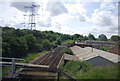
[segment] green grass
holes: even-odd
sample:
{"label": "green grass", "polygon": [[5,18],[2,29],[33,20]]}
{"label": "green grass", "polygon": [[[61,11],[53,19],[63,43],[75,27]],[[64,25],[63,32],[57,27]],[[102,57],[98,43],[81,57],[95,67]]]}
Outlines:
{"label": "green grass", "polygon": [[84,73],[78,73],[72,77],[76,78],[74,79],[118,79],[118,67],[116,66],[111,66],[107,67],[102,67],[92,68],[91,71]]}
{"label": "green grass", "polygon": [[118,66],[113,65],[115,66],[98,67],[93,67],[89,64],[85,63],[87,62],[73,61],[69,61],[66,65],[62,66],[60,66],[60,69],[67,74],[71,76],[75,79],[118,79]]}
{"label": "green grass", "polygon": [[2,75],[2,67],[0,67],[0,78]]}
{"label": "green grass", "polygon": [[0,75],[3,76],[8,76],[10,74],[6,72],[11,72],[12,70],[11,71],[11,66],[6,66],[8,67],[2,67],[2,72],[1,70],[2,73]]}
{"label": "green grass", "polygon": [[110,47],[101,47],[98,49],[105,51],[110,50],[112,48]]}
{"label": "green grass", "polygon": [[[37,57],[44,54],[48,52],[49,51],[43,51],[43,52],[31,54],[29,54],[24,58],[23,58],[26,62],[27,63],[28,63]],[[20,63],[22,62],[26,63],[23,61],[16,61]]]}
{"label": "green grass", "polygon": [[62,45],[74,43],[74,40],[67,40],[61,43]]}

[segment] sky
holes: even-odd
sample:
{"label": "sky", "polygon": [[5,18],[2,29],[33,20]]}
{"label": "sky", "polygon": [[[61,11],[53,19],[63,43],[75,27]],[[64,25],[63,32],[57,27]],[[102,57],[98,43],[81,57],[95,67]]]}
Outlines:
{"label": "sky", "polygon": [[22,23],[28,23],[28,17],[24,16],[29,14],[29,11],[25,9],[24,6],[31,6],[32,2],[37,5],[40,5],[40,7],[36,8],[36,30],[44,31],[47,30],[51,30],[53,31],[71,35],[76,34],[80,34],[84,36],[88,36],[89,33],[93,34],[96,38],[101,34],[105,34],[109,39],[112,35],[118,35],[118,1],[120,0],[5,0],[0,0],[0,26],[7,26],[21,29],[25,29],[27,28],[27,24],[25,28]]}

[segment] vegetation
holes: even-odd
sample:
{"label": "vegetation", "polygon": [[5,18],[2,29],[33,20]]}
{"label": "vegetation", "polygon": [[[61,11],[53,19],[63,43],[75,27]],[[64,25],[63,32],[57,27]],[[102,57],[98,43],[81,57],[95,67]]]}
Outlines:
{"label": "vegetation", "polygon": [[[17,61],[18,63],[28,63],[37,57],[44,54],[47,53],[47,51],[44,51],[39,53],[29,54],[27,56],[23,58],[25,61]],[[9,67],[7,66],[7,67],[2,67],[2,69],[1,69],[2,71],[1,72],[3,72],[3,73],[0,74],[1,76],[8,76],[11,71],[11,70],[12,69],[10,65]],[[6,72],[9,72],[9,73],[6,73]],[[5,73],[4,72],[5,72]]]}
{"label": "vegetation", "polygon": [[88,36],[88,40],[96,40],[94,36],[93,34],[92,36],[91,32]]}
{"label": "vegetation", "polygon": [[86,63],[87,62],[75,61],[70,61],[65,65],[60,67],[61,70],[62,68],[62,72],[63,71],[71,76],[73,76],[79,73],[86,72],[90,71],[90,69],[92,66],[91,65]]}
{"label": "vegetation", "polygon": [[105,51],[106,51],[112,48],[113,47],[101,47],[98,49]]}
{"label": "vegetation", "polygon": [[[2,39],[0,36],[0,41],[2,41],[0,44],[2,43],[2,56],[5,57],[10,57],[21,58],[25,59],[27,63],[39,56],[56,47],[59,45],[63,45],[71,43],[74,43],[75,40],[79,40],[83,41],[88,40],[96,40],[107,41],[107,37],[103,34],[99,35],[99,38],[97,39],[90,33],[87,38],[87,36],[85,36],[77,34],[72,35],[62,34],[57,32],[49,31],[41,31],[33,30],[21,29],[17,29],[6,27],[0,27],[3,31],[2,32]],[[64,72],[77,79],[105,79],[109,78],[110,79],[116,79],[117,77],[117,67],[114,66],[110,67],[101,67],[93,68],[91,65],[84,62],[78,61],[70,61],[65,65],[60,67]],[[116,35],[112,35],[110,39],[112,41],[116,41],[120,40],[120,37]],[[62,53],[66,53],[72,55],[73,55],[73,53],[70,49],[66,48],[62,51]],[[4,72],[12,70],[11,69],[11,67],[3,67],[3,70]],[[103,47],[105,48],[100,48],[100,49],[105,51],[111,48]],[[21,62],[20,60],[19,62]],[[5,73],[4,75],[6,75]]]}
{"label": "vegetation", "polygon": [[74,40],[67,40],[63,42],[60,44],[62,45],[74,43]]}
{"label": "vegetation", "polygon": [[47,51],[43,51],[43,52],[31,54],[28,54],[26,57],[22,58],[26,61],[16,61],[19,62],[27,62],[28,63],[37,57],[46,53],[47,53]]}
{"label": "vegetation", "polygon": [[61,51],[63,55],[65,53],[72,55],[73,55],[73,54],[72,50],[68,48],[65,48]]}
{"label": "vegetation", "polygon": [[114,36],[111,36],[111,41],[120,41],[120,36],[116,35],[112,35]]}
{"label": "vegetation", "polygon": [[102,67],[92,68],[89,72],[85,72],[81,74],[81,73],[76,74],[74,77],[76,79],[118,79],[118,66],[110,66],[106,67]]}
{"label": "vegetation", "polygon": [[76,79],[118,79],[118,66],[113,66],[99,67],[92,67],[91,65],[84,62],[76,61],[70,61],[65,65],[60,67],[61,70],[62,68],[62,72],[63,71],[67,74],[71,76]]}
{"label": "vegetation", "polygon": [[3,31],[2,34],[2,56],[5,57],[13,57],[20,58],[28,56],[26,55],[28,54],[37,52],[46,51],[44,50],[48,51],[52,49],[58,45],[61,45],[61,43],[67,40],[73,40],[73,37],[69,35],[57,33],[58,32],[48,31],[44,31],[30,30],[22,29],[24,30],[17,29],[6,27],[1,27]]}
{"label": "vegetation", "polygon": [[[63,34],[57,32],[49,31],[40,31],[34,30],[20,29],[16,29],[8,27],[0,27],[3,31],[2,32],[2,56],[5,57],[9,57],[22,58],[27,56],[27,54],[35,53],[44,51],[48,51],[58,46],[59,45],[63,45],[71,43],[74,43],[75,40],[79,40],[83,41],[88,40],[97,40],[94,36],[94,35],[90,33],[88,36],[89,37],[78,34],[71,35]],[[114,41],[116,41],[120,39],[120,37],[118,36],[113,36],[115,35],[111,36],[111,40]],[[99,40],[106,40],[106,36],[103,34],[102,33],[99,37]],[[70,54],[73,54],[71,53],[70,53],[70,49],[69,51],[67,50],[69,53]]]}
{"label": "vegetation", "polygon": [[98,39],[101,41],[107,41],[108,40],[106,36],[107,35],[102,34],[98,36],[100,37]]}
{"label": "vegetation", "polygon": [[[3,76],[8,76],[11,71],[12,71],[12,67],[10,66],[6,66],[8,67],[2,67],[2,71],[1,70],[0,72],[3,72],[0,74]],[[8,72],[8,73],[7,74],[7,72]]]}
{"label": "vegetation", "polygon": [[62,44],[62,45],[70,43],[73,43],[75,39],[76,40],[78,39],[82,40],[86,40],[89,39],[85,36],[80,35],[78,34],[72,35],[62,34],[57,32],[49,31],[40,31],[34,30],[20,29],[16,29],[8,27],[0,27],[3,31],[2,32],[2,56],[5,57],[11,57],[20,58],[28,56],[26,55],[28,54],[38,52],[44,51],[48,51],[56,47],[57,46]]}
{"label": "vegetation", "polygon": [[88,40],[88,37],[86,36],[81,35],[77,34],[74,34],[73,37],[74,40],[82,40],[80,41]]}

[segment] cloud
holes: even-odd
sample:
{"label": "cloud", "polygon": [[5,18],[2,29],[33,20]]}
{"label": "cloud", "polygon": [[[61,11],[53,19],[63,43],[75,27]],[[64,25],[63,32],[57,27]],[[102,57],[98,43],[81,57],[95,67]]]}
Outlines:
{"label": "cloud", "polygon": [[46,6],[46,10],[49,11],[51,16],[56,16],[61,14],[66,13],[68,12],[66,8],[61,0],[55,1],[57,0],[51,0],[47,2]]}
{"label": "cloud", "polygon": [[15,28],[20,29],[26,29],[28,27],[24,27],[24,25],[20,23],[16,23],[14,26]]}
{"label": "cloud", "polygon": [[103,2],[102,4],[101,2],[100,9],[105,10],[117,10],[118,6],[118,4],[114,4],[110,2]]}
{"label": "cloud", "polygon": [[66,3],[67,10],[68,8],[68,13],[75,16],[78,20],[80,22],[85,22],[86,20],[86,16],[87,18],[86,13],[86,9],[85,9],[83,4],[79,3],[75,3],[77,4],[71,4],[73,5],[67,4]]}
{"label": "cloud", "polygon": [[57,22],[55,26],[55,28],[59,31],[61,31],[61,24],[60,24]]}
{"label": "cloud", "polygon": [[94,24],[102,26],[109,26],[113,24],[112,21],[112,17],[111,19],[112,16],[110,11],[102,11],[98,9],[96,9],[92,15],[92,20]]}
{"label": "cloud", "polygon": [[1,22],[0,20],[0,26],[2,26],[5,27],[3,26],[14,27],[15,26],[15,22],[13,21],[2,20]]}
{"label": "cloud", "polygon": [[118,15],[117,10],[118,4],[117,3],[109,2],[101,2],[100,7],[100,8],[94,10],[93,14],[92,12],[91,20],[91,24],[92,23],[95,25],[91,30],[90,32],[94,33],[97,37],[100,33],[101,35],[101,32],[105,34],[109,39],[111,36],[112,35],[118,34],[118,17],[117,13]]}
{"label": "cloud", "polygon": [[86,20],[85,16],[79,13],[76,14],[78,15],[76,15],[79,21],[81,22],[85,22]]}
{"label": "cloud", "polygon": [[103,0],[103,2],[119,2],[119,0]]}
{"label": "cloud", "polygon": [[[37,2],[11,2],[11,7],[13,7],[21,11],[25,12],[26,10],[29,11],[31,9],[26,9],[25,6],[30,7],[34,4],[33,3],[36,5],[38,5]],[[37,7],[37,9],[38,9],[38,8]],[[37,10],[36,9],[36,11],[37,11]]]}
{"label": "cloud", "polygon": [[58,23],[62,25],[68,25],[73,24],[71,23],[73,19],[74,21],[74,16],[72,16],[68,14],[64,13],[66,14],[57,15],[59,16],[52,17],[52,22],[51,22],[53,27],[54,26],[55,26],[56,23]]}
{"label": "cloud", "polygon": [[[76,33],[86,35],[90,33],[92,33],[96,36],[100,34],[101,34],[101,32],[109,36],[117,33],[117,19],[118,21],[117,16],[114,11],[116,11],[117,5],[117,3],[114,4],[109,2],[109,3],[107,2],[109,0],[102,0],[103,1],[107,1],[105,2],[107,3],[104,3],[99,0],[100,4],[100,7],[98,2],[98,6],[94,6],[95,8],[92,7],[88,8],[90,9],[86,8],[87,3],[84,3],[85,0],[77,0],[79,1],[74,3],[72,0],[70,2],[66,0],[41,0],[43,1],[41,6],[39,10],[38,9],[38,14],[39,14],[36,18],[36,21],[38,21],[36,25],[36,29],[39,30],[51,30],[62,33],[70,34],[74,34]],[[31,6],[31,2],[9,2],[11,3],[11,7],[8,8],[8,9],[5,7],[9,5],[6,5],[0,9],[0,12],[1,12],[2,12],[3,8],[6,9],[5,13],[2,17],[1,14],[1,13],[0,13],[0,17],[4,18],[4,23],[1,25],[5,25],[14,26],[17,28],[21,28],[24,27],[20,24],[18,23],[22,23],[23,19],[24,19],[23,15],[25,10],[24,6]],[[88,0],[88,2],[92,2],[94,1],[90,1]],[[14,21],[16,23],[14,23],[10,21]],[[0,19],[1,23],[2,21],[2,19]],[[38,16],[39,16],[39,19],[37,19]],[[110,1],[114,1],[112,0],[110,0]],[[96,1],[98,0],[93,0]],[[38,2],[37,4],[39,4]],[[89,5],[91,5],[90,3]],[[6,12],[7,10],[7,14]],[[67,2],[64,2],[65,1]],[[95,9],[97,10],[94,10]]]}
{"label": "cloud", "polygon": [[38,21],[38,25],[44,27],[50,27],[51,25],[51,18],[49,17],[40,17]]}

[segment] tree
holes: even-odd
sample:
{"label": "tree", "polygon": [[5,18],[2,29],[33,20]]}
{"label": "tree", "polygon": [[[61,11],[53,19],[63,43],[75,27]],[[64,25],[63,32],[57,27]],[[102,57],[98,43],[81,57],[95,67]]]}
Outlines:
{"label": "tree", "polygon": [[61,37],[58,37],[55,44],[60,45],[61,45]]}
{"label": "tree", "polygon": [[88,36],[88,39],[91,40],[96,40],[94,36],[93,34],[92,36],[91,32]]}
{"label": "tree", "polygon": [[107,41],[107,39],[106,35],[102,34],[98,36],[98,40],[103,41]]}
{"label": "tree", "polygon": [[3,51],[2,52],[4,57],[22,57],[26,55],[27,51],[28,47],[27,49],[26,41],[25,40],[21,38],[15,37],[5,36],[7,37],[4,37],[2,45],[3,45],[2,49]]}
{"label": "tree", "polygon": [[30,52],[32,52],[36,50],[37,46],[37,44],[36,37],[31,34],[27,34],[29,35],[25,35],[24,37],[27,43],[29,53]]}
{"label": "tree", "polygon": [[120,40],[120,36],[116,35],[112,35],[114,36],[111,36],[111,40],[114,41],[119,41]]}
{"label": "tree", "polygon": [[86,36],[84,36],[84,40],[88,40],[88,37]]}
{"label": "tree", "polygon": [[75,40],[79,38],[82,38],[83,36],[79,34],[74,34],[73,37],[74,41]]}
{"label": "tree", "polygon": [[45,50],[50,50],[51,46],[50,41],[46,39],[42,42],[43,48]]}
{"label": "tree", "polygon": [[15,57],[22,57],[26,56],[28,49],[28,45],[27,47],[26,40],[22,37],[18,38],[16,38],[15,42],[16,40],[16,45],[15,43],[14,48],[11,49],[14,50],[15,54]]}

